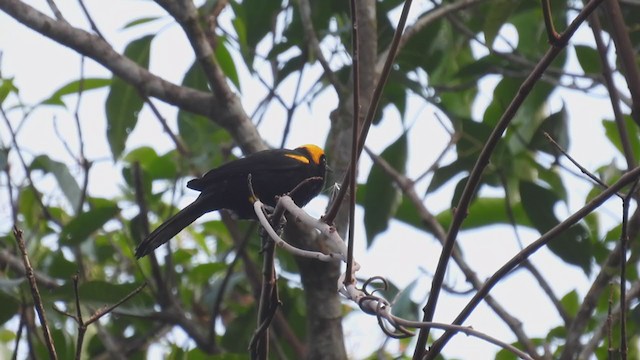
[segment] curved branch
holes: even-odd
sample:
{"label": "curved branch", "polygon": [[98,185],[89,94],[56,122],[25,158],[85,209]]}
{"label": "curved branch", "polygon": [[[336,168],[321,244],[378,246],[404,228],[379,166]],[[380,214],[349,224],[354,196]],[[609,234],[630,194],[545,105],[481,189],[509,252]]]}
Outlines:
{"label": "curved branch", "polygon": [[[81,29],[72,26],[62,21],[58,21],[40,12],[34,8],[18,0],[2,0],[0,4],[0,9],[19,22],[37,32],[94,60],[121,78],[141,91],[144,95],[154,97],[193,113],[209,117],[229,132],[245,152],[253,152],[266,148],[256,129],[244,111],[237,96],[230,92],[223,94],[214,87],[214,95],[174,84],[152,73],[131,60],[115,51],[110,44],[98,36]],[[197,56],[203,55],[196,52]]]}

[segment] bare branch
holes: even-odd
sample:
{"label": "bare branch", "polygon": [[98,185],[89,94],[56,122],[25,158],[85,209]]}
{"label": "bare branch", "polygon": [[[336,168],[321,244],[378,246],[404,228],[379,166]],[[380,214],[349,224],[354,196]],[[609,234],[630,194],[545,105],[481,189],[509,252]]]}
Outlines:
{"label": "bare branch", "polygon": [[40,321],[45,341],[50,359],[56,359],[58,358],[46,315],[32,266],[26,249],[26,245],[23,238],[21,230],[14,226],[13,232],[20,251],[21,252],[25,271],[25,275],[29,283],[31,291],[32,297],[34,301],[39,320]]}
{"label": "bare branch", "polygon": [[631,95],[632,104],[631,105],[631,115],[636,123],[640,126],[640,72],[636,60],[636,52],[631,42],[630,36],[623,18],[621,9],[618,1],[605,1],[604,6],[606,17],[609,20],[611,28],[610,33],[616,46],[618,57],[625,75],[626,82]]}

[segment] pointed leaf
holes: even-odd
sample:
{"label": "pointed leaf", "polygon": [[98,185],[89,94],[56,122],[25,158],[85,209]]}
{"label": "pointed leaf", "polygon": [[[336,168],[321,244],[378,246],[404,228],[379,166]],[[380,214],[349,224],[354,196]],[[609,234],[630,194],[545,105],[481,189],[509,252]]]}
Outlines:
{"label": "pointed leaf", "polygon": [[0,306],[0,325],[2,325],[16,316],[19,312],[20,304],[17,299],[4,293],[0,292],[0,303],[2,303],[2,306]]}
{"label": "pointed leaf", "polygon": [[[498,198],[482,197],[474,200],[469,207],[468,214],[462,226],[462,230],[467,230],[499,224],[510,224],[510,218],[507,212],[504,198]],[[519,204],[514,204],[511,209],[517,225],[526,226],[532,226],[523,209]],[[452,222],[453,214],[451,210],[445,210],[435,216],[444,229],[448,229]],[[402,206],[397,213],[400,214],[403,209]]]}
{"label": "pointed leaf", "polygon": [[[205,171],[214,166],[221,164],[223,159],[219,148],[230,140],[230,136],[228,132],[219,126],[209,118],[179,109],[177,120],[179,133],[185,144],[188,144],[190,152],[197,155],[191,159],[196,167]],[[203,72],[198,62],[194,62],[183,78],[182,85],[205,91],[210,91]]]}
{"label": "pointed leaf", "polygon": [[583,70],[587,74],[601,74],[602,70],[600,57],[597,50],[593,47],[582,45],[575,45],[574,48],[579,63]]}
{"label": "pointed leaf", "polygon": [[[558,224],[559,222],[554,213],[554,206],[560,200],[559,196],[550,190],[528,181],[522,181],[520,184],[520,196],[524,210],[536,229],[542,234],[546,232]],[[580,266],[588,276],[590,271],[592,258],[591,255],[592,246],[589,239],[589,232],[582,224],[578,224],[571,227],[548,243],[546,247],[563,260],[568,263]]]}
{"label": "pointed leaf", "polygon": [[[364,201],[364,223],[369,247],[376,235],[386,230],[390,218],[393,217],[401,199],[401,192],[395,185],[390,177],[378,166],[373,165],[367,180],[367,192]],[[404,173],[406,165],[407,153],[407,139],[406,132],[392,144],[382,152],[381,157],[399,172]]]}
{"label": "pointed leaf", "polygon": [[576,316],[580,307],[581,300],[577,292],[574,290],[566,294],[560,301],[564,309],[569,316],[574,317]]}
{"label": "pointed leaf", "polygon": [[[638,131],[638,127],[633,120],[630,115],[624,115],[624,121],[626,130],[629,135],[628,140],[631,146],[634,155],[638,156],[640,153],[640,137]],[[616,122],[613,120],[603,120],[603,125],[605,129],[605,133],[610,142],[616,147],[621,154],[624,154],[624,150],[623,148],[621,139]]]}
{"label": "pointed leaf", "polygon": [[[124,150],[127,138],[136,126],[137,120],[144,103],[137,90],[120,78],[114,76],[109,94],[106,101],[107,129],[107,136],[114,160],[118,158]],[[125,48],[124,54],[143,68],[149,68],[150,48],[154,35],[149,35],[133,41]]]}
{"label": "pointed leaf", "polygon": [[393,314],[402,318],[414,321],[418,321],[419,305],[411,299],[412,292],[416,287],[417,283],[417,279],[411,282],[406,288],[402,289],[392,301],[393,310]]}
{"label": "pointed leaf", "polygon": [[496,0],[491,5],[491,10],[486,15],[483,28],[485,37],[485,41],[488,46],[492,47],[495,39],[500,29],[505,23],[515,8],[519,6],[519,2],[510,0]]}
{"label": "pointed leaf", "polygon": [[548,116],[548,117],[543,120],[533,136],[531,143],[531,148],[547,153],[556,157],[557,158],[560,154],[558,150],[547,140],[545,133],[548,133],[551,137],[561,148],[565,150],[569,149],[570,143],[568,124],[568,114],[566,108],[563,103],[561,110]]}
{"label": "pointed leaf", "polygon": [[65,106],[66,104],[62,101],[62,97],[66,95],[77,94],[80,90],[85,91],[96,89],[109,86],[112,81],[111,79],[101,78],[85,78],[83,79],[75,80],[68,83],[58,89],[48,98],[42,101],[42,104]]}
{"label": "pointed leaf", "polygon": [[215,54],[216,60],[220,66],[220,67],[223,72],[231,82],[235,85],[238,90],[241,90],[239,76],[236,67],[235,63],[227,47],[227,43],[226,39],[221,39],[219,40],[215,49]]}
{"label": "pointed leaf", "polygon": [[0,79],[0,104],[2,104],[6,98],[7,98],[10,93],[18,93],[18,89],[14,84],[13,78],[3,78],[5,79]]}
{"label": "pointed leaf", "polygon": [[107,200],[102,200],[94,199],[95,204],[89,212],[81,213],[64,226],[60,235],[60,244],[68,246],[78,245],[85,240],[92,234],[99,229],[108,221],[121,211],[115,203]]}
{"label": "pointed leaf", "polygon": [[62,191],[73,209],[77,209],[81,198],[81,190],[73,175],[72,177],[66,164],[53,160],[46,155],[40,155],[33,160],[30,167],[33,170],[37,169],[49,173],[53,174]]}
{"label": "pointed leaf", "polygon": [[160,18],[158,17],[143,17],[129,22],[122,27],[123,30],[126,29],[134,27],[140,25],[155,21],[156,20]]}

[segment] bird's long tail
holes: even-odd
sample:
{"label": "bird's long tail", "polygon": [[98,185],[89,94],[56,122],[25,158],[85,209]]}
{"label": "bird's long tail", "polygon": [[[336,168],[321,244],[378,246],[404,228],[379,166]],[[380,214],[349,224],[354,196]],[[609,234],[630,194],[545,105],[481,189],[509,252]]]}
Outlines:
{"label": "bird's long tail", "polygon": [[167,220],[157,228],[138,245],[135,252],[135,257],[138,259],[149,254],[158,247],[164,244],[205,213],[214,210],[208,207],[204,198],[198,198],[192,203],[177,213]]}

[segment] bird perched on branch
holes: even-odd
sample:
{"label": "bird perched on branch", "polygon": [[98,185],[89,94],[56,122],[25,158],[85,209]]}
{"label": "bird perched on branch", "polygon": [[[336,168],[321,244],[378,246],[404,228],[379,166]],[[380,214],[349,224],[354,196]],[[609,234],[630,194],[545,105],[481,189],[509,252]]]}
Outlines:
{"label": "bird perched on branch", "polygon": [[230,162],[211,170],[201,177],[188,181],[187,187],[201,192],[197,199],[159,226],[137,246],[135,253],[136,258],[141,258],[168,241],[205,213],[221,209],[230,210],[242,219],[255,219],[254,205],[255,197],[267,205],[275,207],[278,196],[289,194],[297,205],[302,207],[321,192],[324,183],[326,168],[326,158],[323,150],[315,145],[304,145],[293,150],[283,149],[265,150]]}

